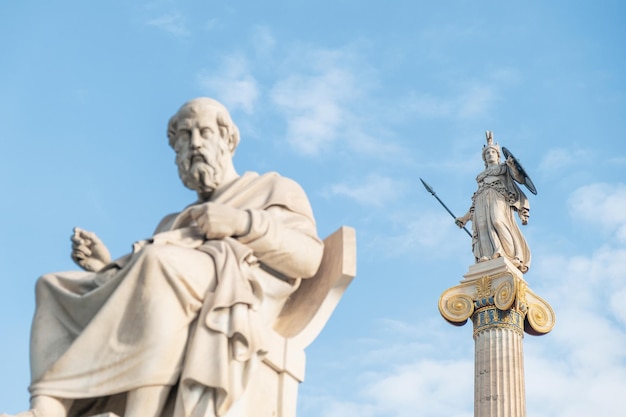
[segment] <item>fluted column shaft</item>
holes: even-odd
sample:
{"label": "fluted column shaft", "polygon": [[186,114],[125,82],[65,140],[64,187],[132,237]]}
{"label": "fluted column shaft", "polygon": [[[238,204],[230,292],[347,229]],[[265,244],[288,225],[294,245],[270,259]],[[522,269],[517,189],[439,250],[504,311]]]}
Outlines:
{"label": "fluted column shaft", "polygon": [[479,417],[526,417],[523,357],[523,327],[516,328],[509,323],[516,321],[522,316],[516,310],[501,311],[491,307],[477,311],[473,316],[474,326],[475,354],[475,390],[474,416]]}

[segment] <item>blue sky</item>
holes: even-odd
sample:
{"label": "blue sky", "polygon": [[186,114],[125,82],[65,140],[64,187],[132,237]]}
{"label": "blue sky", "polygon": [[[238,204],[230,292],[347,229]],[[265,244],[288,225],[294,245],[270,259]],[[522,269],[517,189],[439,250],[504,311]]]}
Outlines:
{"label": "blue sky", "polygon": [[167,120],[185,100],[210,95],[228,105],[243,137],[234,160],[239,171],[277,171],[300,182],[309,195],[322,237],[344,224],[357,228],[359,272],[324,331],[308,350],[307,378],[300,388],[299,417],[473,416],[473,343],[470,326],[453,328],[438,315],[437,301],[441,292],[457,283],[473,261],[469,239],[417,180],[422,176],[458,216],[467,210],[482,163],[480,155],[486,129],[521,160],[539,191],[530,197],[531,218],[523,230],[533,253],[533,264],[525,277],[535,292],[550,302],[558,317],[552,334],[524,339],[528,415],[537,417],[607,415],[621,413],[626,383],[626,54],[626,4],[620,1],[384,1],[163,1],[25,1],[0,4],[0,120],[2,124],[0,166],[3,195],[0,236],[0,411],[17,412],[27,407],[29,325],[34,308],[33,289],[36,278],[46,272],[76,269],[69,257],[71,227],[78,226],[97,232],[115,257],[126,253],[135,241],[150,235],[161,217],[190,203],[195,195],[180,184],[165,133]]}

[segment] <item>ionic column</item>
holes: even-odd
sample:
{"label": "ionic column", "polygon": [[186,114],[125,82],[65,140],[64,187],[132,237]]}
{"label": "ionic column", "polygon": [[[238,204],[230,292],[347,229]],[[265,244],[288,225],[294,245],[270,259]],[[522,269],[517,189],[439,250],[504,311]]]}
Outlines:
{"label": "ionic column", "polygon": [[555,315],[549,304],[532,292],[527,285],[518,269],[503,257],[493,260],[472,265],[460,284],[445,291],[439,299],[439,310],[443,317],[452,324],[459,326],[465,324],[470,317],[474,325],[473,334],[475,342],[475,393],[474,417],[526,417],[523,354],[523,340],[524,332],[535,335],[545,334],[551,330],[555,322]]}

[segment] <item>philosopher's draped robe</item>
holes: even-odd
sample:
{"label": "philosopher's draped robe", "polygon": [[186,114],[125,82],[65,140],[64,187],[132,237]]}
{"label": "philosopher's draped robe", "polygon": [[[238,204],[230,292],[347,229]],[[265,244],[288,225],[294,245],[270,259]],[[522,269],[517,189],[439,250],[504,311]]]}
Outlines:
{"label": "philosopher's draped robe", "polygon": [[108,411],[123,413],[125,393],[137,387],[156,385],[174,385],[163,415],[181,417],[223,415],[243,392],[254,364],[264,352],[263,329],[268,329],[289,295],[298,287],[300,279],[314,275],[320,263],[323,249],[306,195],[297,184],[274,173],[262,175],[248,173],[217,190],[210,201],[249,211],[251,220],[251,230],[244,236],[219,240],[206,240],[189,215],[188,210],[165,217],[152,238],[135,243],[132,253],[110,264],[98,273],[68,272],[45,275],[37,283],[37,308],[33,322],[31,342],[31,394],[76,399],[70,415]]}

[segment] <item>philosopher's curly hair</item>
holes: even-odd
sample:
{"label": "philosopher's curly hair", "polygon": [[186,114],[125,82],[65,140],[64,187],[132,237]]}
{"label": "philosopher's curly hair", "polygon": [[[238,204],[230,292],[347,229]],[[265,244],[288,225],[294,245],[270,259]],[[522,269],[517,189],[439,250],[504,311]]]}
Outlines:
{"label": "philosopher's curly hair", "polygon": [[221,137],[227,140],[229,151],[233,154],[240,140],[239,130],[232,120],[226,107],[216,100],[204,97],[200,97],[191,100],[182,105],[175,115],[170,118],[167,130],[167,134],[170,146],[174,149],[177,137],[178,123],[181,118],[185,116],[199,114],[203,108],[210,108],[214,110],[216,114],[216,121],[219,128]]}

